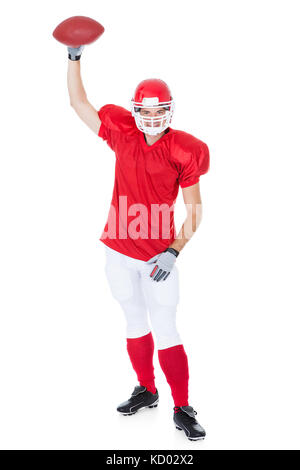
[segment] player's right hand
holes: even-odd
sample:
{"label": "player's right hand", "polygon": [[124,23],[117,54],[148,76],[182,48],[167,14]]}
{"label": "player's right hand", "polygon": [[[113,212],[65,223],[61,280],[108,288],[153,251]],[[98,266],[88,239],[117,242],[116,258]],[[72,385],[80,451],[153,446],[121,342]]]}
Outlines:
{"label": "player's right hand", "polygon": [[75,48],[68,46],[68,58],[73,61],[81,60],[80,59],[81,55],[84,48],[84,46],[83,45],[76,48]]}

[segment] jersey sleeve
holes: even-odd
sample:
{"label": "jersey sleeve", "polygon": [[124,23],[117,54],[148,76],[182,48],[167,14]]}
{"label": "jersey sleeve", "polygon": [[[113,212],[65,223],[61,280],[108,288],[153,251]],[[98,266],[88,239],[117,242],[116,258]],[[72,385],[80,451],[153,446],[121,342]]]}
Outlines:
{"label": "jersey sleeve", "polygon": [[209,169],[209,161],[210,159],[209,150],[206,144],[199,140],[195,146],[194,144],[188,152],[184,151],[184,156],[180,165],[178,181],[181,188],[185,188],[193,185],[199,182],[200,175],[205,174]]}
{"label": "jersey sleeve", "polygon": [[134,132],[134,128],[135,124],[134,119],[129,111],[122,107],[111,104],[107,104],[99,109],[98,113],[101,123],[98,134],[109,146],[113,150],[115,150],[118,143],[123,137],[125,135],[129,135]]}

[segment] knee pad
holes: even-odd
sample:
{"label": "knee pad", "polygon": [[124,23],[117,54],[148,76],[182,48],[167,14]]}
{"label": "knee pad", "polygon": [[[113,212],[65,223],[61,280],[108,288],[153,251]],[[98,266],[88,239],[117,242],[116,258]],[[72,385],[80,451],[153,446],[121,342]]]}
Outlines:
{"label": "knee pad", "polygon": [[151,323],[157,342],[157,349],[164,349],[181,343],[181,339],[177,330],[176,323],[176,307],[170,307],[159,307],[150,311],[150,317]]}

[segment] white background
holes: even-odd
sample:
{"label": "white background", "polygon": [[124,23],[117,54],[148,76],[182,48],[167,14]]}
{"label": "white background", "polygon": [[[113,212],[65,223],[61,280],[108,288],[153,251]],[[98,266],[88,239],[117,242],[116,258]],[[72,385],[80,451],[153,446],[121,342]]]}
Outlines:
{"label": "white background", "polygon": [[[1,216],[0,447],[10,449],[287,449],[300,448],[299,317],[299,97],[299,21],[297,1],[172,0],[40,1],[6,1],[1,10],[1,166],[0,170]],[[117,415],[115,407],[128,397],[136,383],[126,351],[124,320],[119,306],[111,296],[104,272],[104,245],[98,240],[106,222],[114,180],[114,156],[109,147],[82,123],[69,104],[66,82],[67,49],[52,38],[52,31],[59,22],[72,15],[90,16],[104,24],[106,31],[99,41],[85,48],[81,62],[82,76],[89,100],[97,109],[109,102],[127,107],[136,84],[144,78],[159,77],[168,82],[177,104],[172,127],[190,132],[208,144],[211,155],[211,169],[200,181],[204,213],[200,228],[178,259],[181,285],[178,324],[190,362],[190,401],[207,433],[205,442],[191,443],[172,426],[172,398],[155,356],[157,384],[161,397],[157,410],[145,410],[130,419]],[[185,215],[181,192],[177,202],[176,225],[178,231]]]}

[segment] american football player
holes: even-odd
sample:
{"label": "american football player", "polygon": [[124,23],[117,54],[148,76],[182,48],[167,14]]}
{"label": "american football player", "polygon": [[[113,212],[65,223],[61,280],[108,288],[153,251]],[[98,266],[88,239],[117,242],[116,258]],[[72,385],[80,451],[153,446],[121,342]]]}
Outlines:
{"label": "american football player", "polygon": [[[202,207],[199,186],[199,177],[209,170],[209,150],[204,142],[187,133],[170,127],[174,109],[174,101],[169,88],[165,82],[159,79],[146,79],[138,85],[132,97],[130,111],[114,104],[107,104],[97,110],[89,102],[81,79],[80,62],[83,46],[76,48],[68,48],[68,88],[71,106],[86,125],[107,143],[115,154],[115,179],[111,203],[107,221],[100,239],[104,244],[106,255],[105,271],[112,295],[119,303],[126,317],[127,351],[138,381],[130,397],[118,406],[117,411],[124,415],[132,415],[144,408],[155,408],[160,398],[155,383],[153,363],[154,343],[152,331],[155,337],[160,365],[170,387],[174,403],[173,419],[177,429],[182,430],[190,440],[204,439],[205,431],[195,418],[196,412],[188,402],[188,387],[189,375],[187,355],[176,327],[176,311],[179,298],[179,281],[176,260],[200,224]],[[187,211],[187,216],[178,234],[174,225],[174,206],[180,186]]]}

